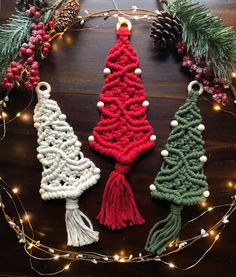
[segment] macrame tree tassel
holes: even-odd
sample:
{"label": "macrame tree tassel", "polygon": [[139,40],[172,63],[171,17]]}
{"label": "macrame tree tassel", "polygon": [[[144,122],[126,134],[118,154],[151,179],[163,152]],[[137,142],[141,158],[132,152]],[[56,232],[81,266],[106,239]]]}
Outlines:
{"label": "macrame tree tassel", "polygon": [[112,229],[120,229],[126,227],[128,222],[130,226],[132,225],[145,223],[137,207],[131,187],[126,179],[125,174],[128,173],[129,168],[118,164],[117,163],[115,169],[110,175],[103,194],[101,210],[97,218],[101,224],[108,226]]}
{"label": "macrame tree tassel", "polygon": [[71,199],[67,198],[66,201],[66,211],[65,218],[67,233],[67,245],[70,246],[80,246],[90,244],[94,242],[98,241],[98,235],[99,233],[93,230],[93,228],[92,224],[86,215],[79,210],[78,200]]}
{"label": "macrame tree tassel", "polygon": [[174,241],[178,238],[181,227],[181,212],[183,207],[181,206],[171,205],[170,208],[170,212],[168,216],[163,220],[155,224],[151,230],[148,237],[145,249],[149,252],[155,253],[159,255],[165,251],[166,247],[169,243],[169,242]]}
{"label": "macrame tree tassel", "polygon": [[[95,184],[100,177],[100,170],[89,159],[85,158],[83,154],[80,150],[81,144],[72,129],[66,121],[66,117],[61,111],[56,101],[49,99],[51,88],[49,84],[45,82],[40,82],[36,89],[38,100],[34,113],[34,125],[38,132],[38,142],[39,146],[37,149],[38,153],[37,157],[42,164],[43,168],[40,192],[42,199],[46,200],[53,199],[66,199],[66,213],[65,217],[68,240],[67,242],[68,246],[80,246],[92,243],[98,241],[98,237],[99,233],[93,230],[93,227],[89,219],[79,210],[78,199],[84,191]],[[46,87],[46,90],[42,90],[41,87]]]}
{"label": "macrame tree tassel", "polygon": [[[196,105],[197,100],[199,96],[203,91],[203,85],[195,81],[190,83],[188,90],[188,96],[185,104],[181,106],[175,115],[175,119],[171,122],[172,130],[165,148],[161,153],[164,159],[162,166],[154,182],[150,187],[152,197],[170,202],[170,214],[163,220],[154,225],[149,234],[146,244],[145,249],[149,252],[159,255],[163,253],[170,242],[178,239],[181,226],[181,212],[184,206],[188,206],[205,201],[209,194],[207,180],[202,167],[207,160],[203,146],[204,142],[202,138],[202,132],[206,128],[202,123],[202,119],[200,111]],[[199,91],[193,89],[194,84],[200,87]]]}
{"label": "macrame tree tassel", "polygon": [[135,159],[142,153],[154,147],[156,138],[153,134],[153,130],[146,118],[146,114],[149,103],[146,99],[144,88],[140,80],[141,69],[139,67],[139,62],[135,51],[130,44],[129,40],[131,24],[128,20],[122,19],[118,22],[117,41],[116,45],[111,48],[106,61],[106,68],[104,69],[105,81],[99,101],[97,105],[101,113],[101,119],[89,138],[91,147],[103,154],[112,157],[116,160],[115,170],[110,175],[103,194],[101,210],[97,218],[101,224],[103,224],[114,230],[123,228],[129,225],[142,224],[144,221],[136,205],[133,193],[126,177]]}

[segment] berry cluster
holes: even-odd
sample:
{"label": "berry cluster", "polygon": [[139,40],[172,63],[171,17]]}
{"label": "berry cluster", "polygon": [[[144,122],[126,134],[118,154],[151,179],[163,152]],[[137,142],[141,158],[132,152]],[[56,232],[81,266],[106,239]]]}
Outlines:
{"label": "berry cluster", "polygon": [[187,48],[186,44],[182,42],[180,42],[176,44],[176,45],[178,53],[182,55],[183,56],[182,61],[182,66],[188,70],[194,77],[194,79],[200,81],[204,86],[204,90],[212,95],[212,98],[219,103],[225,106],[228,102],[228,97],[226,93],[225,92],[225,88],[227,88],[227,82],[224,82],[215,77],[215,75],[211,67],[210,68],[209,62],[207,62],[205,58],[203,58],[199,61],[198,62]]}
{"label": "berry cluster", "polygon": [[41,17],[41,13],[38,11],[37,10],[35,6],[31,6],[28,10],[25,11],[25,14],[30,17],[34,17],[39,18]]}
{"label": "berry cluster", "polygon": [[21,73],[23,68],[22,65],[14,61],[13,61],[8,68],[6,72],[7,73],[5,78],[3,78],[3,86],[9,89],[13,88],[15,82],[19,81],[20,77],[21,77]]}
{"label": "berry cluster", "polygon": [[2,84],[5,88],[10,89],[14,86],[16,82],[21,82],[27,90],[31,90],[38,85],[39,80],[40,82],[39,73],[39,69],[38,71],[39,63],[35,59],[37,53],[39,53],[43,59],[47,55],[51,46],[49,42],[50,36],[46,33],[45,29],[45,25],[42,23],[33,23],[31,26],[31,34],[27,43],[23,43],[19,51],[19,61],[17,62],[13,61],[8,68],[6,72],[6,76],[3,80]]}
{"label": "berry cluster", "polygon": [[25,12],[31,8],[33,6],[42,13],[44,13],[47,7],[48,6],[47,1],[41,0],[16,0],[16,3],[17,9],[23,12]]}

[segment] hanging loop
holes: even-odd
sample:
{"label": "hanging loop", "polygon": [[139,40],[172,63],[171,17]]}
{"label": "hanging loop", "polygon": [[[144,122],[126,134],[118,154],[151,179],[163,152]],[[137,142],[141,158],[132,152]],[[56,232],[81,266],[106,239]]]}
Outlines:
{"label": "hanging loop", "polygon": [[[40,93],[50,93],[51,91],[51,87],[49,83],[43,81],[39,83],[36,88],[36,92],[38,93],[42,92]],[[41,90],[43,89],[40,89],[44,87],[46,87],[46,90]]]}
{"label": "hanging loop", "polygon": [[130,21],[129,20],[122,17],[118,17],[118,21],[116,27],[117,31],[118,29],[119,31],[120,27],[124,26],[128,28],[129,31],[131,31],[132,27],[132,25]]}
{"label": "hanging loop", "polygon": [[195,81],[190,82],[188,86],[188,91],[190,92],[193,88],[194,86],[198,86],[199,88],[198,92],[200,96],[203,92],[204,90],[203,84],[197,81],[198,80],[193,80]]}

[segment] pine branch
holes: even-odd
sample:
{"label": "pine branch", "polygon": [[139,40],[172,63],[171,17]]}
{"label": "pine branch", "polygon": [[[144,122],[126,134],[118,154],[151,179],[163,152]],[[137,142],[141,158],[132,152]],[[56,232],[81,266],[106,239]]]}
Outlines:
{"label": "pine branch", "polygon": [[10,63],[12,61],[17,58],[19,48],[20,48],[22,44],[25,40],[27,36],[30,32],[30,27],[32,22],[31,18],[27,17],[27,16],[20,12],[17,12],[17,14],[12,16],[8,21],[8,22],[0,27],[0,38],[1,36],[0,45],[0,81],[1,81],[5,74],[6,69]]}
{"label": "pine branch", "polygon": [[231,27],[227,27],[223,26],[221,20],[216,16],[212,15],[208,8],[203,5],[201,5],[193,0],[175,0],[170,3],[168,7],[169,11],[177,15],[180,19],[182,23],[182,33],[183,41],[187,43],[188,48],[195,54],[195,58],[199,60],[204,57],[208,60],[214,71],[216,77],[223,79],[231,79],[231,73],[236,70],[236,34]]}

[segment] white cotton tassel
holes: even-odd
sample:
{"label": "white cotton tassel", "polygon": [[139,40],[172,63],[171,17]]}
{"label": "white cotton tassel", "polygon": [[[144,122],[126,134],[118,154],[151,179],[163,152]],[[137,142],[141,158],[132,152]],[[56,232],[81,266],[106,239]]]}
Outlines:
{"label": "white cotton tassel", "polygon": [[66,201],[66,211],[65,218],[67,233],[67,245],[70,246],[74,246],[76,247],[85,245],[90,244],[99,240],[99,232],[95,231],[94,230],[92,224],[87,216],[80,211],[79,208],[78,201],[77,199],[73,199],[67,198]]}

